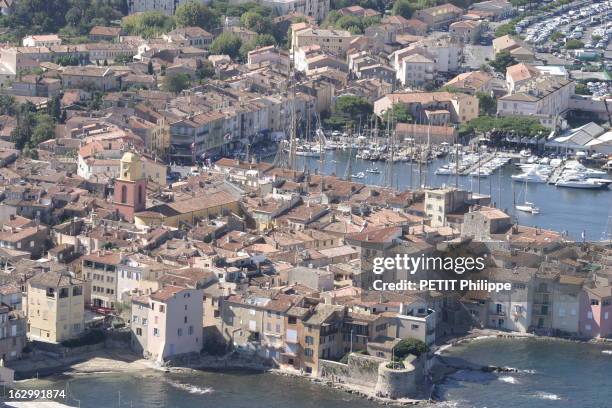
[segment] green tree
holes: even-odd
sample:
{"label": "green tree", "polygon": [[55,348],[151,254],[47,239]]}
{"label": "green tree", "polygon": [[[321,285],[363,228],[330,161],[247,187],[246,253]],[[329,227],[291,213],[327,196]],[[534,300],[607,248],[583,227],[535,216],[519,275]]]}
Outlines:
{"label": "green tree", "polygon": [[500,117],[500,118],[489,116],[481,116],[459,126],[459,133],[462,135],[474,134],[475,132],[484,133],[495,129],[514,133],[523,137],[534,137],[546,134],[549,130],[540,124],[539,120],[533,117],[513,116]]}
{"label": "green tree", "polygon": [[176,22],[179,27],[186,27],[195,26],[200,27],[206,30],[211,31],[219,26],[219,15],[203,3],[192,0],[177,7],[175,14]]}
{"label": "green tree", "polygon": [[215,39],[211,45],[210,49],[211,53],[216,54],[226,54],[234,59],[238,57],[242,43],[241,39],[237,35],[230,33],[223,33]]}
{"label": "green tree", "polygon": [[507,67],[513,65],[517,64],[516,60],[508,51],[504,51],[497,54],[494,60],[489,63],[496,71],[505,74]]}
{"label": "green tree", "polygon": [[13,116],[16,112],[16,106],[15,99],[13,96],[4,94],[0,94],[0,114],[5,115]]}
{"label": "green tree", "polygon": [[240,18],[241,25],[248,29],[253,31],[259,34],[267,34],[272,32],[272,21],[270,17],[266,16],[254,11],[248,11],[243,14]]}
{"label": "green tree", "polygon": [[501,37],[507,35],[512,35],[516,34],[515,28],[515,24],[510,23],[506,23],[501,25],[497,27],[494,33],[494,34],[496,38]]}
{"label": "green tree", "polygon": [[392,10],[393,14],[401,16],[405,18],[410,19],[414,11],[413,7],[413,3],[409,0],[397,0],[394,4]]}
{"label": "green tree", "polygon": [[263,35],[258,35],[255,39],[247,43],[243,43],[240,49],[240,56],[244,62],[246,61],[249,52],[255,49],[262,47],[276,44],[276,40],[272,35],[268,34],[261,34]]}
{"label": "green tree", "polygon": [[196,72],[197,75],[200,80],[213,77],[215,74],[215,70],[211,62],[207,60],[204,60],[200,62]]}
{"label": "green tree", "polygon": [[79,60],[78,56],[74,55],[63,55],[56,57],[55,61],[58,65],[65,66],[75,66],[79,65]]}
{"label": "green tree", "polygon": [[428,352],[428,347],[423,341],[416,339],[409,338],[411,339],[403,339],[394,347],[393,352],[396,359],[402,360],[406,358],[410,354],[417,356],[417,357],[424,353]]}
{"label": "green tree", "polygon": [[327,125],[335,129],[341,129],[348,125],[354,126],[361,122],[365,123],[373,113],[373,108],[372,104],[362,97],[351,95],[344,95],[337,98],[333,110],[331,117],[326,120]]}
{"label": "green tree", "polygon": [[385,124],[390,121],[392,121],[395,123],[410,123],[413,119],[406,105],[400,103],[396,103],[389,109],[387,109],[383,115],[383,120]]}
{"label": "green tree", "polygon": [[33,129],[31,138],[29,142],[30,147],[35,148],[41,143],[47,140],[55,138],[55,123],[53,119],[50,115],[46,114],[42,114],[38,113],[40,114],[35,114],[35,125]]}
{"label": "green tree", "polygon": [[190,79],[189,75],[182,73],[176,74],[170,74],[165,76],[163,85],[165,90],[170,92],[177,93],[181,92],[182,90],[187,89],[190,85]]}
{"label": "green tree", "polygon": [[335,112],[345,115],[352,119],[356,118],[360,118],[365,119],[365,117],[371,115],[373,111],[373,105],[364,98],[356,96],[350,95],[345,95],[340,97],[336,100],[335,107]]}
{"label": "green tree", "polygon": [[122,65],[126,64],[134,62],[133,61],[133,56],[128,54],[121,54],[114,58],[114,63],[117,64]]}
{"label": "green tree", "polygon": [[497,100],[489,94],[482,92],[477,92],[476,95],[479,101],[479,110],[481,115],[495,115],[497,111]]}
{"label": "green tree", "polygon": [[592,93],[589,89],[587,85],[583,83],[576,83],[575,88],[575,94],[580,95],[592,95]]}
{"label": "green tree", "polygon": [[61,100],[59,96],[56,96],[50,100],[47,107],[47,111],[50,116],[55,120],[57,121],[60,119],[61,115]]}
{"label": "green tree", "polygon": [[571,50],[584,48],[584,44],[583,42],[576,39],[570,39],[566,41],[565,46],[566,49]]}
{"label": "green tree", "polygon": [[138,35],[149,38],[165,33],[173,29],[175,25],[175,19],[166,15],[159,11],[149,11],[131,15],[122,19],[122,28],[127,34],[134,35]]}

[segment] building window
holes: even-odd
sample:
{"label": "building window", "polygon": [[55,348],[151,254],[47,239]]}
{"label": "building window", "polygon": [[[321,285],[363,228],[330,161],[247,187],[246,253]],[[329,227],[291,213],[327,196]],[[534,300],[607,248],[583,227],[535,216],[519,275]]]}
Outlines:
{"label": "building window", "polygon": [[147,320],[149,319],[145,318],[142,318],[142,325],[145,326],[147,325]]}
{"label": "building window", "polygon": [[139,336],[143,335],[142,334],[142,330],[141,328],[137,328],[136,330],[136,334]]}
{"label": "building window", "polygon": [[159,330],[156,328],[154,328],[153,331],[153,335],[157,337],[159,337]]}
{"label": "building window", "polygon": [[599,300],[597,299],[591,299],[591,305],[597,306],[598,304],[599,306]]}
{"label": "building window", "polygon": [[313,350],[309,348],[306,348],[304,351],[305,356],[310,357],[314,356],[313,355]]}
{"label": "building window", "polygon": [[139,204],[144,203],[145,199],[144,198],[143,186],[141,185],[139,185],[138,190],[138,194]]}
{"label": "building window", "polygon": [[179,337],[183,335],[183,331],[182,328],[178,328],[177,330],[177,334]]}
{"label": "building window", "polygon": [[165,312],[165,308],[164,305],[159,305],[159,312],[163,313]]}
{"label": "building window", "polygon": [[127,203],[127,186],[123,185],[121,187],[121,203]]}
{"label": "building window", "polygon": [[82,287],[80,286],[75,286],[74,288],[73,286],[73,291],[72,295],[75,296],[81,296],[82,294]]}
{"label": "building window", "polygon": [[314,344],[314,340],[312,336],[306,336],[305,339],[305,343],[310,345]]}
{"label": "building window", "polygon": [[193,326],[189,326],[188,330],[188,334],[191,335],[193,335],[194,331],[194,327]]}

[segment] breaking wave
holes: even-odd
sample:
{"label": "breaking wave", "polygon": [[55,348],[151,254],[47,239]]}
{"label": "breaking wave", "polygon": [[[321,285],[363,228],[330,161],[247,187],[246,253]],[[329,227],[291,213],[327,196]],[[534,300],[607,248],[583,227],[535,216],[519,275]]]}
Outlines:
{"label": "breaking wave", "polygon": [[501,376],[503,377],[499,377],[499,381],[500,381],[511,384],[519,384],[519,380],[514,377],[510,376]]}
{"label": "breaking wave", "polygon": [[186,384],[175,381],[168,381],[168,384],[178,389],[180,389],[188,392],[192,394],[201,394],[199,395],[212,393],[214,391],[212,388],[208,387],[203,388],[195,386],[195,385]]}
{"label": "breaking wave", "polygon": [[563,399],[559,396],[555,394],[543,392],[539,392],[534,396],[537,398],[547,400],[561,400]]}

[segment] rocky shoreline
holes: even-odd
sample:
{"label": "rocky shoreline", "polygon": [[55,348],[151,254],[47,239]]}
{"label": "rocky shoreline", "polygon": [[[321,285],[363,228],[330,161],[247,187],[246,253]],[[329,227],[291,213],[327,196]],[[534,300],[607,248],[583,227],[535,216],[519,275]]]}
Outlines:
{"label": "rocky shoreline", "polygon": [[434,363],[430,378],[432,386],[431,393],[432,399],[391,399],[379,397],[370,390],[364,387],[306,376],[298,371],[290,371],[274,367],[263,359],[234,353],[222,357],[210,356],[190,356],[175,360],[164,365],[160,365],[123,350],[103,350],[62,360],[44,355],[38,356],[34,359],[22,360],[12,365],[18,380],[56,375],[76,376],[89,374],[132,373],[157,371],[168,372],[187,372],[199,370],[220,371],[246,370],[285,376],[297,377],[319,385],[343,391],[383,405],[405,406],[426,405],[442,401],[435,399],[436,388],[450,375],[460,370],[471,370],[487,372],[518,372],[516,368],[479,365],[464,361],[458,361],[443,355],[445,351],[453,347],[481,340],[497,338],[526,339],[541,341],[558,341],[591,344],[612,344],[612,340],[607,339],[586,341],[582,340],[540,336],[532,334],[512,333],[488,330],[475,330],[467,335],[451,340],[433,350]]}

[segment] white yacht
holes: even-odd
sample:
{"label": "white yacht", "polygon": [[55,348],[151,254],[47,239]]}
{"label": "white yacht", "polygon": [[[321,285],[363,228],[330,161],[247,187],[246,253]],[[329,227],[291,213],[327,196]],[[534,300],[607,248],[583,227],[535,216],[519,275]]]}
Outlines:
{"label": "white yacht", "polygon": [[555,183],[556,186],[561,187],[583,189],[598,189],[607,188],[608,184],[601,182],[596,179],[588,178],[575,175],[569,175],[561,179]]}
{"label": "white yacht", "polygon": [[539,208],[534,205],[533,203],[525,201],[524,204],[518,205],[515,206],[516,209],[523,212],[534,214],[539,214],[540,212]]}
{"label": "white yacht", "polygon": [[545,183],[548,177],[547,175],[541,174],[535,171],[531,171],[529,172],[523,173],[516,175],[512,175],[511,177],[513,181],[531,183]]}
{"label": "white yacht", "polygon": [[365,178],[365,174],[363,172],[359,172],[355,174],[353,174],[352,173],[351,178],[357,179],[361,179]]}

